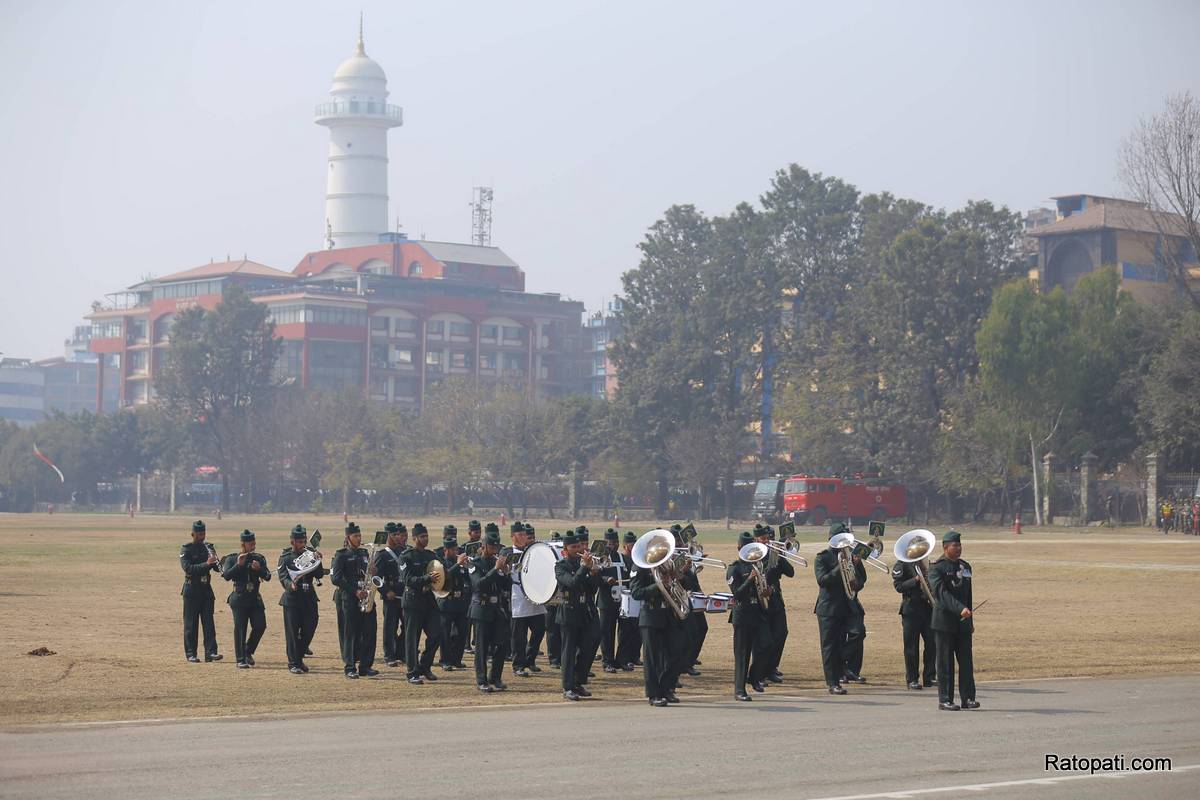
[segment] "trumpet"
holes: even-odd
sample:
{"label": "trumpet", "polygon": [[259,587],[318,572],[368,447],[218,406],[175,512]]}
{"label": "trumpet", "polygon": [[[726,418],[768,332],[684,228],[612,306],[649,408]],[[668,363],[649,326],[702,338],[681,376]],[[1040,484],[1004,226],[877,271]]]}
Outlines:
{"label": "trumpet", "polygon": [[768,584],[764,573],[761,567],[761,562],[769,556],[770,550],[766,545],[756,542],[752,542],[743,546],[739,551],[739,559],[750,564],[755,582],[756,592],[762,605],[766,607],[769,603]]}
{"label": "trumpet", "polygon": [[598,569],[606,569],[612,566],[611,558],[606,541],[601,538],[591,542],[589,546],[589,551],[593,560],[592,566]]}

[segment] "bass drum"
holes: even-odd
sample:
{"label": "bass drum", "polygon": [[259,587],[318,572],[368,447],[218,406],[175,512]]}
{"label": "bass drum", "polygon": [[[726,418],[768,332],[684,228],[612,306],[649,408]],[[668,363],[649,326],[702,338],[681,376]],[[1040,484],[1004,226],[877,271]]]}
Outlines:
{"label": "bass drum", "polygon": [[532,544],[525,550],[521,562],[520,570],[521,584],[528,599],[537,604],[550,605],[559,603],[557,578],[555,574],[555,566],[562,557],[561,548],[555,547],[549,543],[539,541]]}

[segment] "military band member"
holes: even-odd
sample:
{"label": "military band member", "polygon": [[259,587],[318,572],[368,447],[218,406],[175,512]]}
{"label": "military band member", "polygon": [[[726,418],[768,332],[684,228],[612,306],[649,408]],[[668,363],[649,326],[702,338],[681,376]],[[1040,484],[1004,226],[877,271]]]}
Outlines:
{"label": "military band member", "polygon": [[[484,531],[478,519],[471,519],[468,523],[468,537],[466,542],[461,545],[460,552],[465,553],[469,559],[481,552],[481,539]],[[474,625],[469,625],[468,640],[464,652],[470,654],[474,654],[475,642],[475,634]],[[489,529],[494,525],[489,522]]]}
{"label": "military band member", "polygon": [[[562,631],[558,617],[559,605],[547,605],[545,613],[545,639],[547,647],[547,660],[551,669],[561,669],[560,661],[562,649]],[[553,531],[551,535],[551,542],[562,542],[562,537],[559,532]],[[565,545],[563,552],[565,556]]]}
{"label": "military band member", "polygon": [[[631,672],[638,666],[642,665],[640,654],[642,643],[641,631],[639,625],[639,616],[623,617],[619,616],[615,662],[624,671]],[[631,556],[632,547],[636,543],[637,535],[631,531],[627,531],[623,536],[621,549],[614,560],[614,564],[620,563],[620,576],[625,588],[631,591],[631,574],[635,568]]]}
{"label": "military band member", "polygon": [[[688,617],[687,622],[690,627],[689,645],[686,657],[684,661],[684,672],[690,676],[697,677],[701,674],[696,668],[709,628],[705,613],[697,613],[693,611]],[[695,572],[695,568],[690,559],[684,562],[680,579],[683,586],[689,593],[702,591],[698,577]]]}
{"label": "military band member", "polygon": [[[668,617],[669,622],[667,648],[669,654],[668,673],[665,680],[667,685],[675,689],[681,688],[679,678],[687,669],[693,646],[693,615],[689,599],[684,618],[680,619],[673,610]],[[674,546],[677,551],[684,546],[682,535],[682,525],[672,524],[669,529],[674,538]]]}
{"label": "military band member", "polygon": [[191,542],[181,546],[180,560],[185,579],[181,592],[183,599],[183,637],[186,660],[193,663],[199,663],[197,655],[198,625],[203,626],[204,638],[204,660],[208,662],[221,660],[222,656],[218,652],[214,619],[214,594],[211,586],[212,574],[221,568],[214,550],[205,544],[206,528],[204,521],[198,520],[192,524]]}
{"label": "military band member", "polygon": [[408,531],[402,523],[388,522],[385,526],[388,544],[375,555],[375,571],[384,583],[379,589],[380,601],[383,607],[383,647],[384,661],[388,667],[398,667],[404,659],[403,615],[402,600],[404,590],[403,575],[400,556],[407,547]]}
{"label": "military band member", "polygon": [[657,707],[665,707],[671,702],[679,702],[675,695],[674,680],[670,675],[670,654],[668,648],[668,634],[672,613],[668,608],[665,600],[655,581],[652,570],[635,567],[630,578],[631,596],[642,603],[637,621],[642,643],[643,677],[645,694],[650,705]]}
{"label": "military band member", "polygon": [[[766,619],[772,643],[763,672],[767,680],[781,684],[783,677],[779,669],[788,633],[787,614],[781,587],[781,577],[794,577],[795,569],[789,560],[781,556],[777,558],[775,566],[766,570],[766,580],[773,590],[766,611]],[[756,527],[754,540],[767,545],[774,540],[774,530],[769,526]]]}
{"label": "military band member", "polygon": [[[253,655],[266,629],[265,610],[260,590],[260,581],[270,581],[271,574],[265,558],[255,551],[255,533],[245,529],[240,536],[241,551],[225,557],[222,567],[222,578],[233,583],[233,590],[227,598],[233,616],[235,656],[238,668],[248,668],[254,665]],[[250,630],[247,638],[247,624]]]}
{"label": "military band member", "polygon": [[346,678],[368,677],[380,674],[372,668],[375,655],[376,635],[378,623],[374,608],[364,614],[360,605],[374,589],[367,581],[369,566],[369,551],[361,546],[362,535],[358,525],[352,522],[345,527],[345,545],[335,553],[332,565],[332,580],[337,588],[333,597],[338,609],[341,635],[341,650]]}
{"label": "military band member", "polygon": [[[283,609],[284,635],[289,671],[294,674],[308,673],[309,669],[303,660],[309,645],[315,634],[319,618],[318,607],[319,599],[312,583],[327,573],[323,565],[308,573],[293,580],[289,571],[298,557],[305,552],[308,538],[305,528],[298,524],[291,531],[289,548],[284,549],[278,561],[277,574],[283,589],[279,604]],[[317,558],[324,558],[320,552],[316,551]]]}
{"label": "military band member", "polygon": [[[733,645],[734,669],[734,698],[741,701],[748,701],[752,699],[746,691],[747,682],[758,692],[765,691],[764,674],[772,644],[767,616],[760,597],[754,572],[755,565],[739,559],[727,566],[726,581],[733,596],[729,620],[734,627]],[[755,539],[748,530],[739,535],[738,550]],[[769,587],[766,591],[768,595],[773,591]]]}
{"label": "military band member", "polygon": [[545,633],[545,606],[531,601],[524,593],[519,567],[523,553],[535,540],[534,526],[526,525],[519,531],[512,531],[513,550],[511,575],[511,599],[510,604],[512,635],[511,648],[514,674],[521,677],[530,677],[532,673],[542,671],[536,664],[536,658]]}
{"label": "military band member", "polygon": [[[899,612],[902,619],[904,656],[907,687],[912,691],[936,684],[936,649],[933,630],[931,626],[933,609],[921,586],[914,564],[898,560],[892,567],[891,573],[895,590],[902,595]],[[921,655],[922,640],[923,644],[923,669]]]}
{"label": "military band member", "polygon": [[[823,669],[829,693],[840,695],[846,694],[846,690],[841,685],[846,663],[844,652],[847,628],[855,611],[852,606],[858,604],[847,596],[840,571],[838,550],[827,548],[818,553],[814,561],[814,575],[819,587],[819,594],[813,609],[818,619]],[[859,558],[854,556],[853,561],[855,577],[850,586],[856,591],[864,585],[866,578],[866,571]],[[845,526],[841,523],[830,525],[830,537],[845,531]]]}
{"label": "military band member", "polygon": [[602,569],[600,573],[602,584],[598,594],[599,625],[599,640],[602,668],[605,673],[616,673],[619,667],[616,658],[616,639],[620,605],[620,588],[618,584],[618,567],[621,563],[618,547],[619,543],[619,534],[614,528],[608,528],[604,535],[607,550],[612,566]]}
{"label": "military band member", "polygon": [[[604,578],[597,573],[593,582],[591,590],[585,594],[585,603],[587,608],[589,621],[588,628],[584,639],[588,644],[588,650],[584,655],[584,659],[588,667],[582,686],[587,684],[587,679],[595,677],[592,667],[596,660],[600,647],[600,619],[597,598],[599,591],[604,583]],[[581,525],[576,528],[576,533],[583,550],[591,553],[590,533],[586,526]]]}
{"label": "military band member", "polygon": [[471,600],[471,583],[468,573],[468,556],[459,552],[456,527],[448,524],[443,530],[442,563],[446,570],[446,579],[442,589],[447,592],[446,597],[436,600],[442,623],[442,632],[440,644],[440,667],[447,671],[466,668],[462,661],[469,634],[468,610]]}
{"label": "military band member", "polygon": [[955,666],[957,661],[959,693],[963,708],[973,709],[981,707],[975,698],[976,689],[974,680],[972,643],[973,625],[972,568],[962,557],[961,534],[952,530],[943,536],[943,557],[931,566],[928,580],[936,603],[932,619],[932,625],[937,643],[939,702],[940,710],[960,710],[954,702]]}
{"label": "military band member", "polygon": [[563,537],[564,547],[563,558],[555,564],[556,579],[562,592],[562,600],[557,617],[561,628],[562,648],[560,660],[564,698],[574,701],[592,695],[584,686],[590,666],[589,655],[594,651],[589,640],[593,627],[593,620],[587,597],[595,592],[598,580],[598,570],[590,553],[582,543],[577,531],[570,531]]}
{"label": "military band member", "polygon": [[476,626],[476,650],[474,654],[477,688],[484,693],[508,689],[502,680],[503,665],[506,659],[511,636],[509,618],[503,600],[503,587],[509,580],[510,566],[507,558],[498,555],[500,548],[499,531],[488,534],[483,540],[481,554],[470,562],[470,580],[472,591],[469,614]]}
{"label": "military band member", "polygon": [[[412,547],[402,554],[402,564],[404,568],[405,593],[403,599],[406,640],[405,649],[408,682],[420,686],[425,680],[436,681],[431,669],[435,654],[439,647],[442,628],[440,617],[432,590],[432,576],[426,573],[427,566],[436,556],[428,548],[428,532],[424,524],[416,523],[412,529]],[[425,650],[420,651],[420,640],[423,633],[425,637]]]}

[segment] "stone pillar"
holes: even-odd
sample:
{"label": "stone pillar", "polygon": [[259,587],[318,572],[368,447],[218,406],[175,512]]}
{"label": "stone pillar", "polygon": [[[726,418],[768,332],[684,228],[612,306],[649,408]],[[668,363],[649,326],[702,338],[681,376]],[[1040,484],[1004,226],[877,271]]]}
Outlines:
{"label": "stone pillar", "polygon": [[1047,452],[1043,459],[1042,513],[1044,524],[1049,526],[1053,524],[1053,506],[1052,502],[1053,478],[1053,466],[1055,458],[1052,453]]}
{"label": "stone pillar", "polygon": [[1156,452],[1148,455],[1146,461],[1146,484],[1145,488],[1146,498],[1146,525],[1152,527],[1156,526],[1158,509],[1158,497],[1157,493],[1158,475],[1158,456]]}
{"label": "stone pillar", "polygon": [[1089,451],[1082,456],[1080,474],[1080,491],[1082,524],[1087,525],[1097,510],[1096,506],[1098,498],[1094,497],[1091,492],[1091,484],[1095,477],[1095,471],[1098,458],[1095,454]]}

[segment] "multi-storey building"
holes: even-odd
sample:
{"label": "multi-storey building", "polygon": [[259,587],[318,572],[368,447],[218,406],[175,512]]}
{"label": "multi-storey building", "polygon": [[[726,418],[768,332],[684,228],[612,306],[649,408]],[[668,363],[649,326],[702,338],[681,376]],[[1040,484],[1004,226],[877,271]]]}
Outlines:
{"label": "multi-storey building", "polygon": [[609,352],[611,346],[619,336],[621,331],[621,301],[618,296],[608,302],[605,310],[593,312],[586,321],[585,340],[587,351],[587,362],[585,366],[588,372],[590,385],[590,393],[594,396],[603,399],[613,399],[618,386],[617,371]]}

